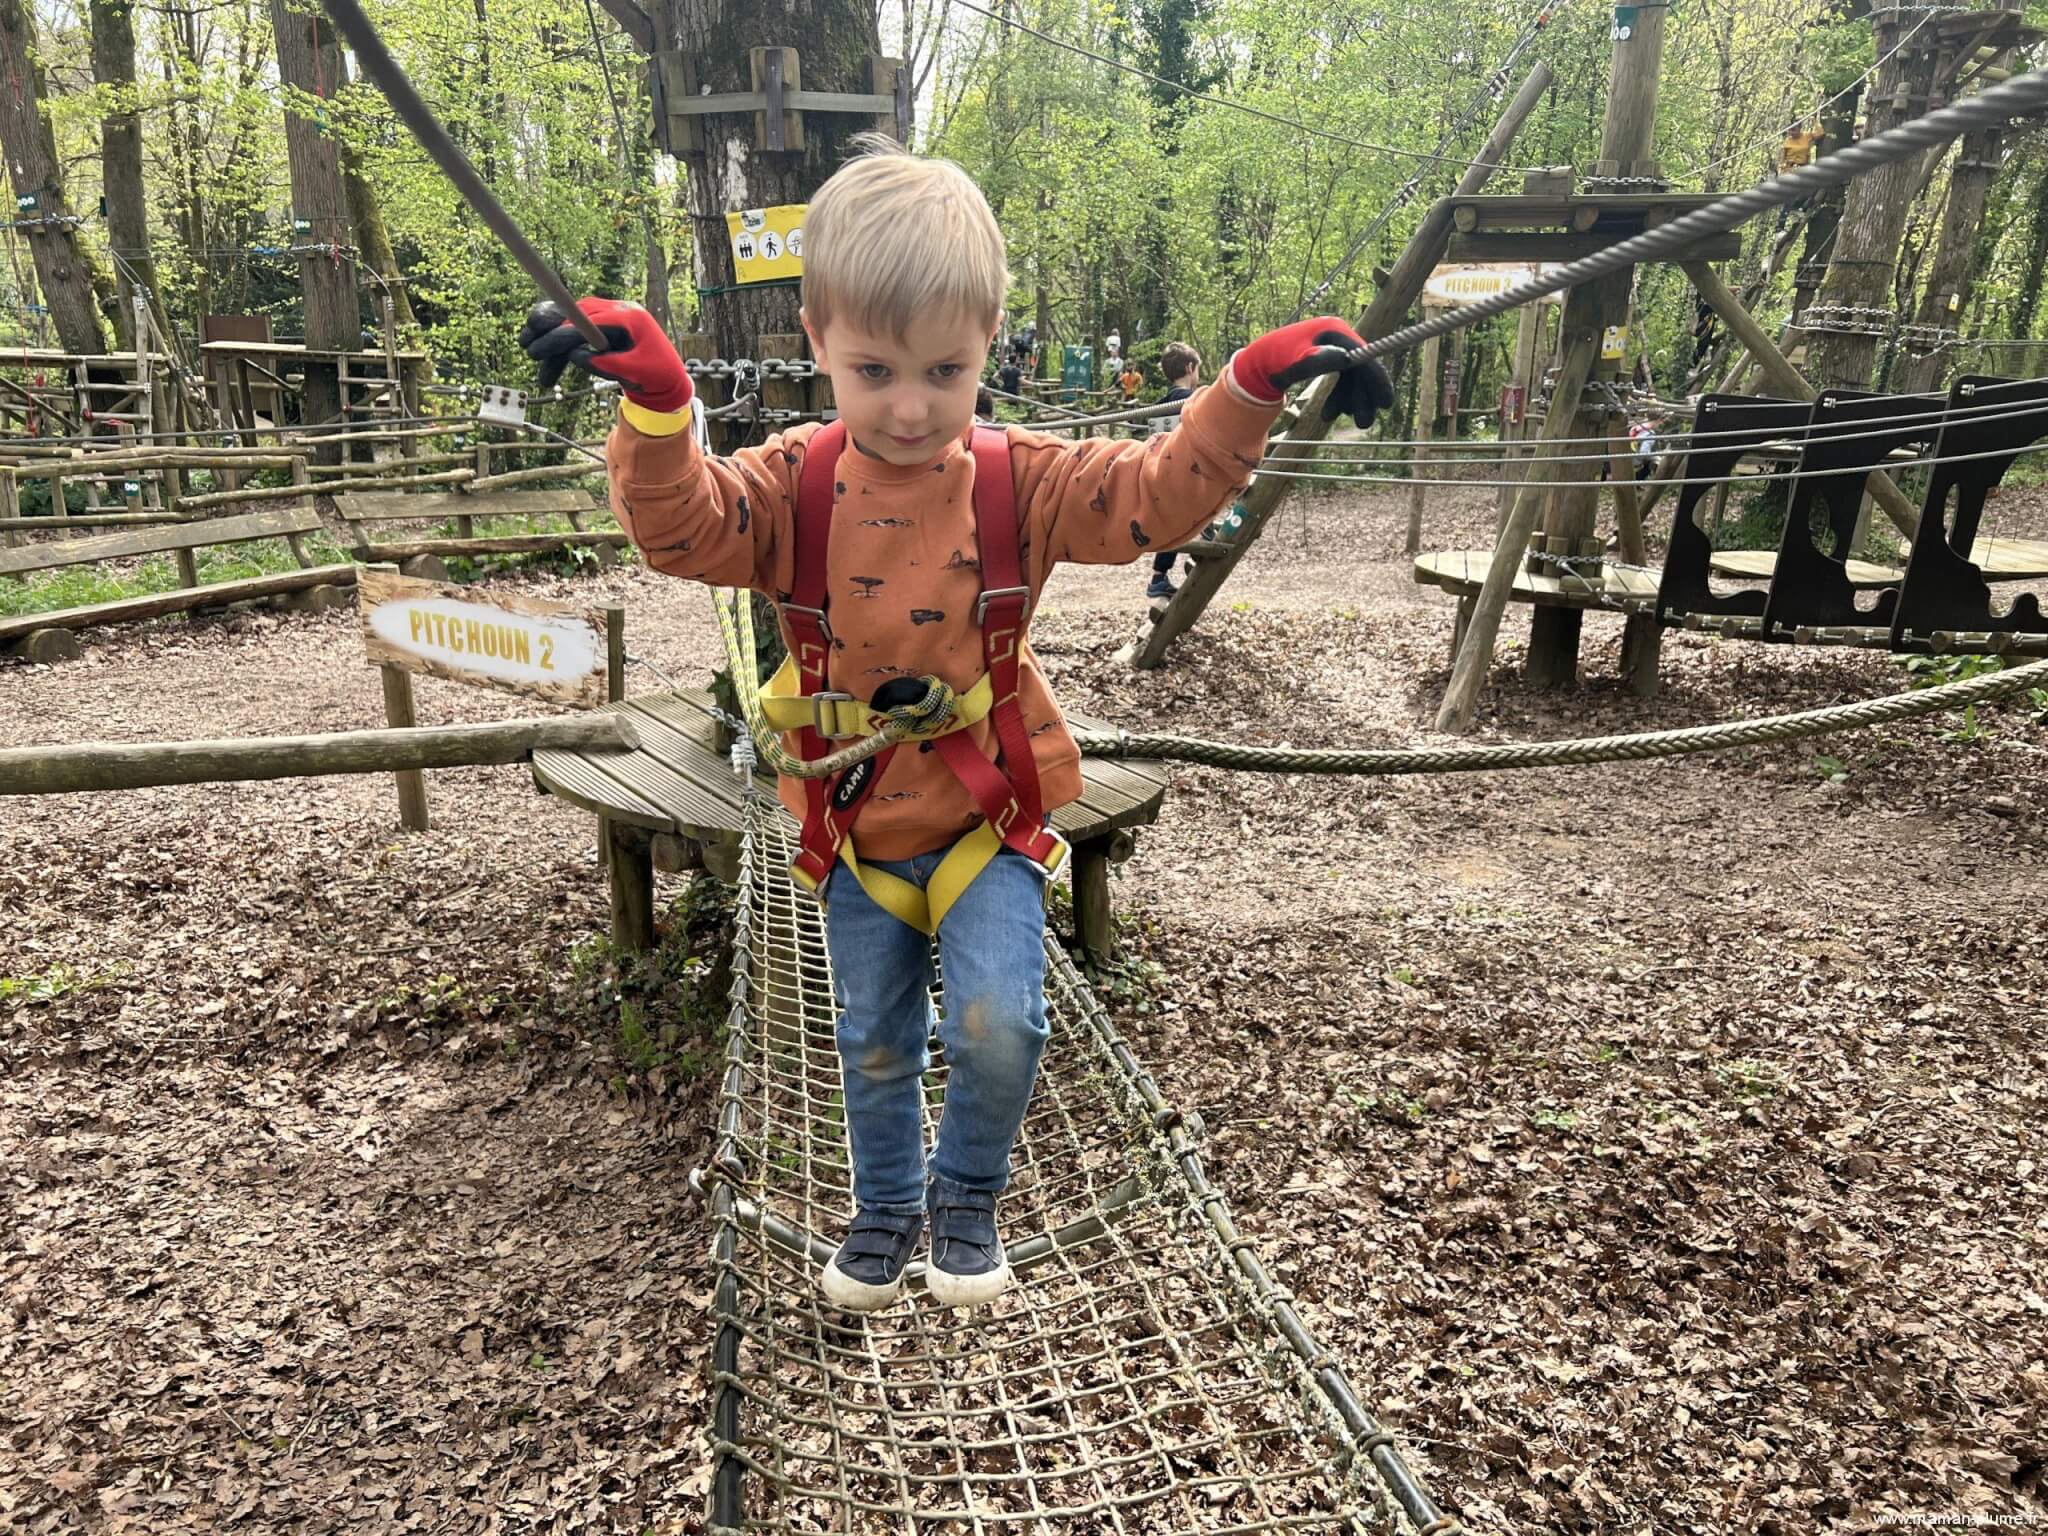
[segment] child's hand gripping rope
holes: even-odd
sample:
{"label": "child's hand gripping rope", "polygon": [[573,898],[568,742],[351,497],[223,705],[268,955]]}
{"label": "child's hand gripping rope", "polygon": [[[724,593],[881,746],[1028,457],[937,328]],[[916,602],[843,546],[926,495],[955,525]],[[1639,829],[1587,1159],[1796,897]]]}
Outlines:
{"label": "child's hand gripping rope", "polygon": [[648,411],[666,413],[681,411],[692,401],[694,390],[681,358],[652,315],[638,304],[592,296],[581,301],[581,307],[602,332],[609,346],[595,355],[557,305],[545,300],[532,306],[520,335],[520,345],[540,365],[539,388],[551,389],[569,365],[621,382],[628,400]]}
{"label": "child's hand gripping rope", "polygon": [[1348,413],[1361,429],[1370,427],[1380,411],[1390,408],[1395,400],[1390,378],[1380,365],[1364,356],[1365,341],[1341,318],[1328,316],[1299,321],[1258,338],[1237,353],[1231,366],[1238,386],[1255,399],[1277,402],[1291,386],[1325,374],[1339,375],[1322,411],[1326,422]]}

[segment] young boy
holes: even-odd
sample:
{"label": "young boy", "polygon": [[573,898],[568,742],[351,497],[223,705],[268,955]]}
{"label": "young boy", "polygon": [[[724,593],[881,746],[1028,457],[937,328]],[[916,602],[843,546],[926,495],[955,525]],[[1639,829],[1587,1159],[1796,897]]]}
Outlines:
{"label": "young boy", "polygon": [[1118,382],[1122,392],[1123,402],[1126,407],[1134,405],[1144,381],[1143,377],[1134,360],[1125,364],[1124,371],[1118,376]]}
{"label": "young boy", "polygon": [[[1170,386],[1160,403],[1170,404],[1190,398],[1199,382],[1201,363],[1199,353],[1189,344],[1174,342],[1162,351],[1161,365]],[[1149,599],[1171,598],[1177,590],[1171,579],[1176,560],[1174,553],[1169,549],[1154,555],[1152,563],[1152,573],[1146,594]],[[1165,430],[1175,418],[1153,418],[1156,430]]]}
{"label": "young boy", "polygon": [[[837,1030],[857,1211],[820,1283],[827,1301],[846,1310],[875,1310],[893,1301],[928,1219],[930,1296],[949,1307],[991,1302],[1009,1280],[995,1213],[1046,1039],[1042,938],[1046,881],[1063,854],[1045,814],[1081,794],[1078,752],[1023,635],[1028,607],[1059,560],[1119,564],[1200,528],[1257,464],[1286,387],[1322,373],[1342,373],[1334,399],[1366,420],[1392,401],[1387,380],[1341,320],[1306,321],[1253,343],[1218,384],[1191,397],[1182,429],[1149,442],[1058,439],[1017,427],[976,433],[971,419],[981,359],[1000,322],[1008,280],[1003,239],[979,190],[956,165],[886,152],[852,160],[809,203],[801,317],[818,366],[833,379],[841,423],[799,426],[724,459],[703,457],[689,432],[693,387],[668,338],[638,305],[585,300],[609,347],[593,356],[552,305],[536,306],[521,339],[550,384],[570,362],[621,380],[626,396],[608,446],[614,509],[655,570],[774,595],[822,720],[827,700],[948,684],[963,708],[982,673],[1016,680],[979,719],[923,742],[909,741],[819,789],[785,778],[783,803],[810,824],[823,814],[829,862],[817,871],[810,827],[794,873],[827,903],[827,937],[840,1013]],[[946,989],[941,1039],[951,1073],[930,1163],[920,1130],[935,930]],[[978,537],[976,475],[1003,472],[1014,501],[1014,529],[991,517],[991,543]],[[827,498],[800,497],[811,452],[822,442],[838,457],[809,483]],[[834,745],[807,729],[792,744],[810,758]],[[798,565],[799,514],[809,537],[808,576]],[[828,518],[822,577],[815,534]]]}

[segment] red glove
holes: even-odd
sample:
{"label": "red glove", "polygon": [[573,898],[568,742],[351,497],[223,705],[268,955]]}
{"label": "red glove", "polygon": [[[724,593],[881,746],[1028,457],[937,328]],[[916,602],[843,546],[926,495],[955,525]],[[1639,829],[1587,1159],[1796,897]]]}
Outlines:
{"label": "red glove", "polygon": [[695,392],[680,356],[651,314],[638,304],[592,296],[580,301],[580,306],[607,339],[606,351],[594,353],[557,304],[545,300],[532,307],[519,338],[524,351],[540,364],[539,388],[551,389],[568,365],[620,381],[629,400],[647,410],[666,413],[679,411],[690,403]]}
{"label": "red glove", "polygon": [[1392,383],[1382,366],[1364,356],[1365,341],[1341,318],[1330,316],[1299,321],[1258,338],[1236,353],[1231,366],[1237,386],[1254,399],[1277,404],[1289,387],[1323,374],[1340,375],[1322,411],[1327,421],[1349,413],[1361,428],[1369,427],[1379,413],[1394,404]]}

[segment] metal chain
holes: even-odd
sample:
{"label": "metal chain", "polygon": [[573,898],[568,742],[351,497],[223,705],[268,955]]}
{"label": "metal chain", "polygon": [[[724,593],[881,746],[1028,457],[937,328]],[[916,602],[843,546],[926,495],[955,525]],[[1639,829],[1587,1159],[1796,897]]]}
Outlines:
{"label": "metal chain", "polygon": [[1836,304],[1811,304],[1803,313],[1798,323],[1801,330],[1811,333],[1853,335],[1888,336],[1897,322],[1896,312],[1889,307]]}

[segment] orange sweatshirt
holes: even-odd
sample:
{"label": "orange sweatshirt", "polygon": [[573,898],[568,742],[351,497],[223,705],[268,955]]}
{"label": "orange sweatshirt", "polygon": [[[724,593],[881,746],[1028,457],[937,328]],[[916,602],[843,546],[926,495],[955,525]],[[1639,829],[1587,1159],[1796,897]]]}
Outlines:
{"label": "orange sweatshirt", "polygon": [[[936,461],[909,469],[868,457],[849,442],[839,460],[825,587],[835,646],[829,685],[865,699],[893,677],[935,675],[965,691],[984,671],[982,641],[973,614],[981,587],[972,492],[975,463],[964,442],[956,440]],[[1251,401],[1227,377],[1190,398],[1175,431],[1145,440],[1060,439],[1016,427],[1006,428],[1026,579],[1036,598],[1056,561],[1117,565],[1188,540],[1243,489],[1260,458],[1278,406]],[[808,423],[724,459],[703,456],[689,431],[651,437],[621,419],[607,443],[613,507],[652,568],[672,575],[758,591],[785,602],[794,581],[793,513],[808,441],[818,428]],[[854,824],[855,846],[862,857],[897,861],[947,846],[980,819],[972,801],[937,755],[906,746],[897,751]],[[1020,706],[1034,745],[1046,811],[1071,802],[1082,794],[1079,754],[1028,644],[1020,661]],[[802,782],[784,778],[780,797],[800,821],[805,810]],[[985,755],[996,755],[992,719],[968,728]]]}

